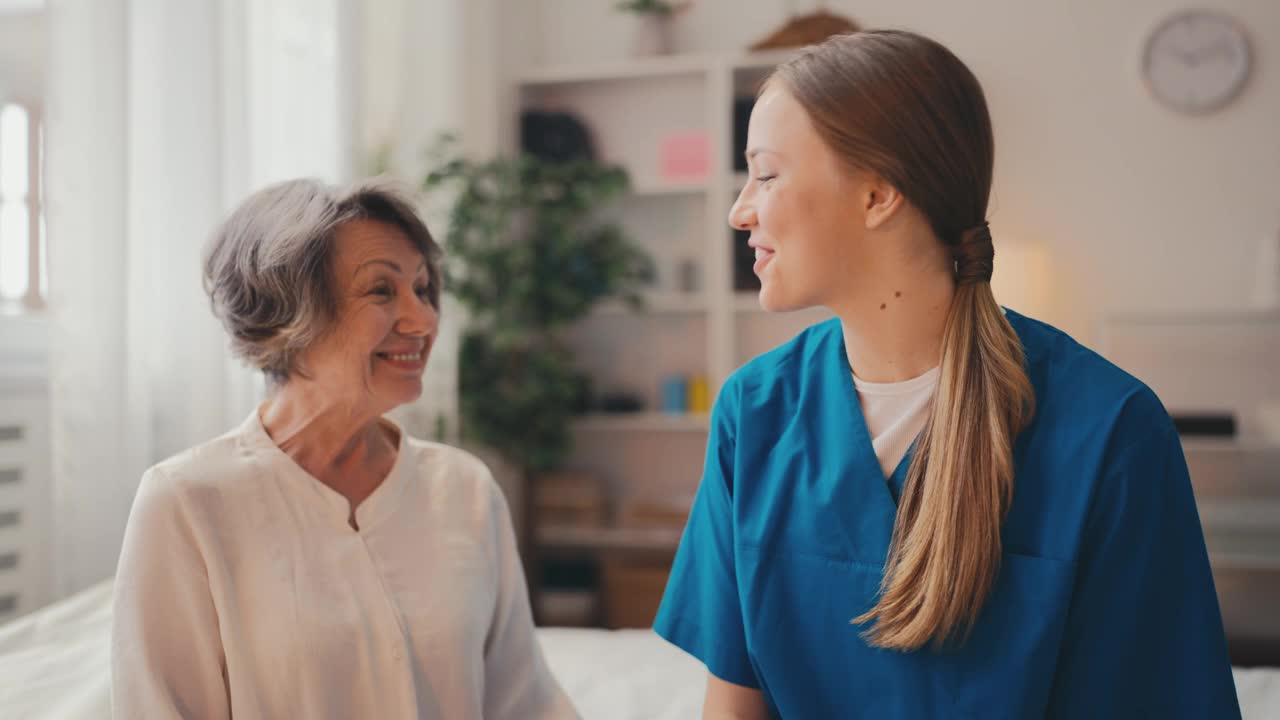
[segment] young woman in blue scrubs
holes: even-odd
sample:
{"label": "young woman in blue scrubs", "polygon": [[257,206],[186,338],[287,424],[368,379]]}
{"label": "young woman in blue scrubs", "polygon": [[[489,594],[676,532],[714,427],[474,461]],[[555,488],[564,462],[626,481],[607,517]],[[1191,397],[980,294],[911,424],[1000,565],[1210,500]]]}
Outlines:
{"label": "young woman in blue scrubs", "polygon": [[887,31],[838,36],[781,66],[764,86],[751,117],[747,152],[752,176],[730,213],[731,226],[750,231],[766,311],[828,306],[837,316],[750,362],[728,379],[716,402],[702,483],[655,624],[659,634],[703,661],[708,670],[706,718],[1238,718],[1239,712],[1215,592],[1179,437],[1158,398],[1143,384],[1048,325],[998,307],[989,288],[994,253],[986,218],[993,166],[992,129],[982,90],[971,72],[946,48],[912,33]]}

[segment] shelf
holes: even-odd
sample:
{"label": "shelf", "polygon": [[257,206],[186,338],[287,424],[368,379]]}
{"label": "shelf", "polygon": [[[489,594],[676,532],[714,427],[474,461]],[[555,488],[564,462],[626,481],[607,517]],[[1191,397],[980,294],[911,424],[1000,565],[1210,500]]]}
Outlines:
{"label": "shelf", "polygon": [[536,531],[536,541],[540,547],[564,550],[665,552],[673,552],[678,548],[684,528],[668,527],[640,528],[623,528],[605,527],[601,528],[557,526],[543,526]]}
{"label": "shelf", "polygon": [[521,84],[528,86],[649,79],[706,73],[712,64],[712,56],[691,54],[661,56],[544,66],[540,68],[533,68],[522,74],[517,81]]}
{"label": "shelf", "polygon": [[1280,309],[1218,309],[1175,312],[1170,311],[1162,312],[1124,312],[1114,313],[1102,318],[1101,323],[1105,329],[1124,327],[1157,326],[1177,327],[1201,325],[1274,325],[1280,322]]}
{"label": "shelf", "polygon": [[636,311],[620,300],[611,300],[601,303],[593,312],[603,315],[626,315],[639,317],[658,314],[696,314],[706,311],[706,303],[702,293],[654,293],[643,295],[644,306]]}
{"label": "shelf", "polygon": [[648,179],[638,181],[631,187],[631,194],[640,197],[650,197],[672,195],[687,195],[698,194],[707,192],[710,186],[710,178],[698,178],[696,179],[680,179],[676,180]]}
{"label": "shelf", "polygon": [[573,427],[578,430],[590,432],[629,432],[644,431],[667,432],[706,432],[710,425],[708,415],[687,413],[683,414],[654,412],[637,412],[635,413],[601,413],[578,417],[573,422]]}
{"label": "shelf", "polygon": [[1198,511],[1203,527],[1210,533],[1262,534],[1273,537],[1280,532],[1280,500],[1252,497],[1253,498],[1223,499],[1214,498],[1198,501]]}
{"label": "shelf", "polygon": [[1280,454],[1280,440],[1271,440],[1264,438],[1229,438],[1217,439],[1202,437],[1181,437],[1181,443],[1185,453],[1275,453]]}
{"label": "shelf", "polygon": [[618,59],[590,62],[559,64],[530,68],[517,78],[517,84],[531,86],[654,79],[669,77],[705,74],[714,67],[727,67],[733,71],[767,71],[796,55],[799,51],[792,49],[771,51],[721,54],[687,54]]}
{"label": "shelf", "polygon": [[1214,570],[1240,570],[1254,572],[1280,572],[1280,557],[1270,555],[1254,553],[1225,553],[1209,552],[1210,563]]}
{"label": "shelf", "polygon": [[791,59],[802,51],[798,49],[780,49],[776,50],[749,52],[732,56],[728,59],[731,69],[738,71],[764,71],[771,70],[779,64]]}

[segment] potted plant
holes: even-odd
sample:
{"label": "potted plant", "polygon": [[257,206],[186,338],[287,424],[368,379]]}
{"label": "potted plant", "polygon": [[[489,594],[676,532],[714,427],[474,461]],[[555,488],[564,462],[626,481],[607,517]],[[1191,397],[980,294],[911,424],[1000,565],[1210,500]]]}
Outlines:
{"label": "potted plant", "polygon": [[676,13],[686,7],[687,3],[677,3],[666,0],[625,0],[615,5],[619,10],[634,14],[636,18],[633,39],[633,53],[637,55],[658,55],[671,53],[673,44],[673,18]]}
{"label": "potted plant", "polygon": [[460,428],[467,440],[493,449],[526,476],[558,468],[571,448],[570,419],[582,405],[586,384],[564,335],[601,300],[618,296],[638,307],[641,289],[653,275],[651,259],[625,235],[618,225],[603,218],[602,210],[630,186],[625,170],[585,160],[554,163],[527,154],[481,161],[466,159],[455,152],[455,144],[448,138],[436,149],[434,168],[423,181],[426,190],[450,189],[453,197],[445,239],[447,288],[468,311],[469,324],[461,339],[459,363]]}

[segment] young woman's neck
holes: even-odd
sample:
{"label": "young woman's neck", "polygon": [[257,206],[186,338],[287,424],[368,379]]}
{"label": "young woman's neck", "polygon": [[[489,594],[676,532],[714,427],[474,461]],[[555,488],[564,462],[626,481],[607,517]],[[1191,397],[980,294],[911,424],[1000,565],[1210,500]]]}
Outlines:
{"label": "young woman's neck", "polygon": [[905,258],[883,260],[863,275],[866,280],[829,304],[840,319],[844,330],[845,348],[852,371],[862,380],[881,383],[905,381],[922,375],[940,364],[942,338],[955,289],[951,263],[940,243],[934,239],[930,250]]}
{"label": "young woman's neck", "polygon": [[387,443],[377,425],[378,415],[351,398],[336,397],[313,382],[303,379],[292,379],[279,388],[260,412],[262,424],[275,444],[292,457],[302,467],[314,473],[325,472],[335,467],[366,462],[386,450]]}

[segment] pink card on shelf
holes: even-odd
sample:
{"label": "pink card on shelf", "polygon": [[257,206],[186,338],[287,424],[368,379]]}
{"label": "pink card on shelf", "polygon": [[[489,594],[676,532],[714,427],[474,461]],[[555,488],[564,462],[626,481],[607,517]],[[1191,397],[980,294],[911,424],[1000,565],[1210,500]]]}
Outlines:
{"label": "pink card on shelf", "polygon": [[706,179],[709,175],[711,150],[709,133],[702,130],[670,132],[661,138],[659,156],[659,174],[663,179],[672,180]]}

